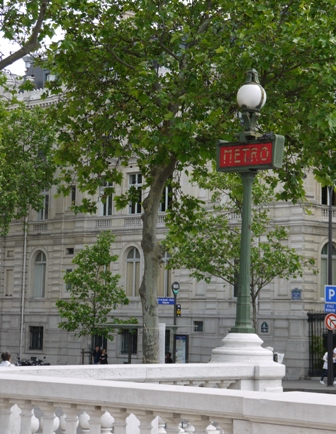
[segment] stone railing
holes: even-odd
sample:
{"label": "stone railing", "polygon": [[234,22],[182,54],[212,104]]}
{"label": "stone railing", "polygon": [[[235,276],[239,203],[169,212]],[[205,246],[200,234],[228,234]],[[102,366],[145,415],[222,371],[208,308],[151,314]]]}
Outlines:
{"label": "stone railing", "polygon": [[[180,433],[209,434],[267,434],[272,432],[281,434],[324,433],[329,434],[336,433],[336,395],[295,392],[281,393],[273,393],[198,387],[178,386],[162,384],[144,383],[73,378],[75,367],[69,367],[72,378],[45,376],[41,375],[46,369],[39,370],[39,375],[20,375],[18,369],[2,369],[0,373],[0,434],[31,434],[39,431],[45,434],[63,433],[68,434],[174,434]],[[105,371],[102,367],[97,366],[96,372]],[[213,366],[208,363],[208,372],[212,372]],[[168,366],[160,365],[161,371],[165,370]]]}
{"label": "stone railing", "polygon": [[138,364],[134,365],[103,365],[57,366],[15,367],[16,375],[65,378],[92,379],[103,381],[128,381],[140,383],[147,383],[168,384],[199,387],[210,387],[271,392],[282,392],[282,379],[285,373],[285,366],[271,361],[271,363],[255,365],[232,363],[226,363],[224,368],[222,363],[193,364],[147,365]]}

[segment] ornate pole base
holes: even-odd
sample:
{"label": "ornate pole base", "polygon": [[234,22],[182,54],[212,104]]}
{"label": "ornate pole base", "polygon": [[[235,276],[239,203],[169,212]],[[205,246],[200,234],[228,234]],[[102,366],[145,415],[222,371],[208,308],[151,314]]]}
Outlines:
{"label": "ornate pole base", "polygon": [[258,335],[251,333],[230,333],[222,340],[223,346],[213,349],[210,362],[221,363],[221,362],[228,363],[235,363],[237,362],[245,364],[258,364],[264,362],[273,362],[273,352],[261,346],[263,342]]}

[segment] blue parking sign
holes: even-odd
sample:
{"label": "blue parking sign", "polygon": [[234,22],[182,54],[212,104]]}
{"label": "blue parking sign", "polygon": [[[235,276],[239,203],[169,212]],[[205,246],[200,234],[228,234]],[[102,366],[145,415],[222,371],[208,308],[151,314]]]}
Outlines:
{"label": "blue parking sign", "polygon": [[325,285],[325,303],[335,303],[336,305],[336,285]]}

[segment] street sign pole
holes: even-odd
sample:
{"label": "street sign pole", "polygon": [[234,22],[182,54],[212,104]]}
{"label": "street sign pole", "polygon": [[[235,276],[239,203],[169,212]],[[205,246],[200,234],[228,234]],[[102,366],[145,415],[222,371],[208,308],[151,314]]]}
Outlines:
{"label": "street sign pole", "polygon": [[[332,205],[333,187],[329,186],[328,189],[329,196],[328,221],[328,285],[332,285],[332,210]],[[328,329],[327,337],[328,357],[328,377],[327,386],[333,386],[334,377],[333,368],[334,370],[333,357],[333,330]]]}
{"label": "street sign pole", "polygon": [[[176,309],[176,305],[177,295],[180,288],[180,283],[175,281],[172,285],[172,290],[174,297],[174,322],[173,320],[174,326],[176,326],[176,316],[177,318]],[[175,364],[176,360],[176,327],[175,327],[174,327],[173,346],[173,361]]]}

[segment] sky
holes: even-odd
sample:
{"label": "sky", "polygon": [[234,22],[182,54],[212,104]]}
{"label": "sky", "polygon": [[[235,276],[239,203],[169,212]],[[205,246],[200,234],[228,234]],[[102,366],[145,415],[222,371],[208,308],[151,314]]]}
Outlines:
{"label": "sky", "polygon": [[[4,55],[6,57],[11,53],[9,52],[13,52],[17,50],[19,46],[16,43],[15,45],[11,44],[7,41],[1,38],[0,39],[0,50]],[[6,69],[13,73],[13,74],[24,75],[25,71],[25,66],[24,61],[21,59],[19,60],[8,67]]]}

